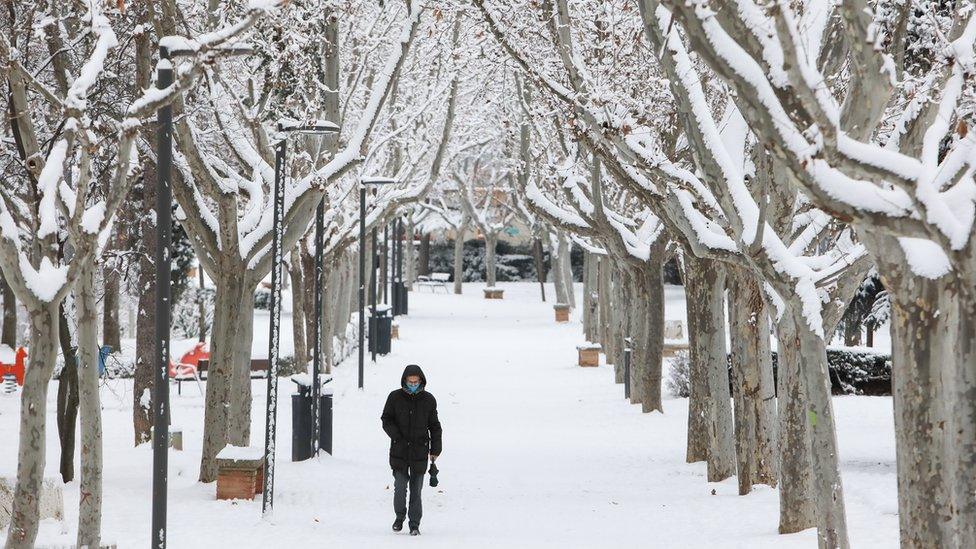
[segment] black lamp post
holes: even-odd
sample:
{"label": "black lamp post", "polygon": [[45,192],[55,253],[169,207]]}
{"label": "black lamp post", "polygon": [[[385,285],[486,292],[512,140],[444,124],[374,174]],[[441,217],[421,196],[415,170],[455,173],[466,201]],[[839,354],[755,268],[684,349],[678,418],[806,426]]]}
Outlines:
{"label": "black lamp post", "polygon": [[[280,222],[284,216],[285,176],[285,167],[288,133],[296,133],[318,135],[337,133],[340,129],[334,123],[323,121],[300,122],[287,119],[278,123],[279,139],[275,145],[275,177],[273,193],[273,220],[271,246],[272,259],[271,266],[271,285],[269,354],[266,415],[266,432],[264,453],[265,465],[262,510],[263,514],[268,514],[273,509],[273,499],[276,429],[277,393],[277,379],[279,351],[281,293],[281,283],[283,259],[282,241],[284,232]],[[314,422],[313,437],[318,438],[318,362],[313,361],[313,408]],[[319,217],[316,229],[322,223]],[[317,279],[320,273],[316,272]],[[321,314],[320,309],[316,314]]]}
{"label": "black lamp post", "polygon": [[[359,238],[360,259],[359,272],[359,318],[358,383],[359,390],[364,388],[365,332],[365,297],[366,245],[365,228],[366,188],[371,185],[396,184],[396,180],[391,178],[377,177],[367,177],[361,179],[360,192],[360,215]],[[375,312],[375,274],[376,230],[373,226],[372,233],[372,240],[371,261],[372,273],[371,277],[372,285],[370,298]],[[375,352],[372,360],[375,360]]]}
{"label": "black lamp post", "polygon": [[[167,538],[168,451],[169,435],[169,382],[168,378],[171,311],[171,273],[172,193],[170,184],[172,171],[172,159],[173,109],[170,102],[158,108],[156,133],[157,145],[157,194],[155,207],[156,225],[156,251],[154,258],[156,270],[154,340],[158,346],[157,361],[154,367],[152,393],[153,472],[152,491],[151,545],[155,549],[165,549]],[[160,58],[157,68],[157,89],[165,89],[174,84],[175,74],[172,59],[197,54],[195,50],[169,47],[161,44],[159,50]],[[251,49],[236,47],[219,48],[223,55],[240,55],[250,53]]]}

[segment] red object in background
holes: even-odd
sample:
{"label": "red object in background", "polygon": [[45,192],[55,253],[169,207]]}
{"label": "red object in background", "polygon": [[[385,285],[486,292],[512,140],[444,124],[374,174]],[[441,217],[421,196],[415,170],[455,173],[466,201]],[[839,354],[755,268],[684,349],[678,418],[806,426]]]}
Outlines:
{"label": "red object in background", "polygon": [[210,354],[206,347],[206,342],[198,342],[194,347],[180,358],[179,364],[175,364],[171,361],[169,367],[169,377],[184,376],[193,376],[196,372],[200,360],[210,360]]}
{"label": "red object in background", "polygon": [[198,342],[193,348],[193,349],[184,354],[180,359],[180,364],[192,365],[192,366],[196,367],[201,359],[206,360],[210,360],[210,354],[206,347],[207,347],[205,342]]}
{"label": "red object in background", "polygon": [[0,377],[5,374],[13,373],[19,386],[23,386],[25,373],[25,361],[27,354],[26,350],[22,347],[19,347],[15,356],[15,364],[8,364],[0,363]]}

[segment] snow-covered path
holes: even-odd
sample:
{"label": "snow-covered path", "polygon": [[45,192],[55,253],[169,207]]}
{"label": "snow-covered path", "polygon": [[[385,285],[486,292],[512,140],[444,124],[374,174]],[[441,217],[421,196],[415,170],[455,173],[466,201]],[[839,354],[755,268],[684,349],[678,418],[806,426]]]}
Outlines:
{"label": "snow-covered path", "polygon": [[[196,484],[203,402],[193,387],[174,397],[174,423],[184,426],[186,450],[171,457],[170,547],[400,547],[405,543],[426,547],[816,547],[813,531],[784,537],[776,534],[778,503],[775,491],[763,487],[747,497],[737,496],[734,480],[716,484],[706,483],[703,464],[684,464],[686,400],[668,399],[663,414],[645,414],[622,399],[622,386],[614,384],[611,368],[577,368],[575,347],[582,339],[579,323],[554,324],[551,305],[539,303],[537,285],[512,284],[502,301],[483,301],[478,285],[466,285],[464,296],[411,293],[411,315],[400,320],[401,340],[394,343],[394,353],[366,366],[365,392],[357,390],[355,355],[336,369],[334,455],[303,463],[290,463],[290,383],[282,382],[275,516],[270,520],[260,519],[260,502],[215,502],[213,485]],[[439,461],[441,486],[424,490],[425,513],[419,540],[392,533],[392,478],[387,461],[388,442],[378,419],[387,393],[398,386],[404,364],[420,363],[429,379],[428,389],[437,397],[444,430],[444,453]],[[847,396],[836,400],[853,547],[889,547],[898,544],[890,399]],[[122,547],[145,546],[148,540],[150,449],[131,449],[130,412],[123,402],[107,399],[105,536]],[[0,399],[0,440],[14,441],[12,399]],[[264,381],[255,381],[254,441],[263,440]],[[16,449],[4,443],[0,452],[0,476],[14,472]],[[66,490],[67,526],[73,532],[78,492],[76,483]],[[50,520],[43,527],[44,541],[69,541]],[[50,436],[48,475],[56,474],[56,438]],[[669,299],[669,316],[684,316],[680,301]]]}

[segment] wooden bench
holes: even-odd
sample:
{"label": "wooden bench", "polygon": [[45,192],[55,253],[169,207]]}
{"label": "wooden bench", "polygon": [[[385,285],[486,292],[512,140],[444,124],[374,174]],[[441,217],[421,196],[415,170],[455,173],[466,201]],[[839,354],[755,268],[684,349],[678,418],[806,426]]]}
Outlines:
{"label": "wooden bench", "polygon": [[216,489],[216,499],[221,500],[243,499],[252,500],[256,494],[263,493],[264,473],[264,456],[262,448],[227,446],[217,456],[218,477]]}
{"label": "wooden bench", "polygon": [[[269,361],[265,358],[252,358],[250,365],[251,378],[259,378],[267,376]],[[198,362],[198,372],[201,378],[205,378],[209,367],[209,360],[203,359]]]}
{"label": "wooden bench", "polygon": [[417,277],[416,284],[421,287],[430,287],[432,293],[438,288],[442,288],[447,294],[448,292],[447,282],[450,280],[450,273],[442,273],[436,272],[429,275],[421,275]]}

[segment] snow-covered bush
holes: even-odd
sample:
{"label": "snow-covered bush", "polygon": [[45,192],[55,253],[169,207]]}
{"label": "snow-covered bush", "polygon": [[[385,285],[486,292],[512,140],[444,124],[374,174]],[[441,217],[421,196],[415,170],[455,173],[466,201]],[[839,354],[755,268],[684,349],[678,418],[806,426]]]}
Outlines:
{"label": "snow-covered bush", "polygon": [[670,366],[666,383],[666,388],[671,395],[677,398],[685,398],[689,397],[691,388],[690,375],[691,366],[689,354],[685,351],[677,351],[670,361]]}
{"label": "snow-covered bush", "polygon": [[[835,395],[859,395],[888,396],[892,395],[891,360],[890,354],[862,347],[828,347],[826,351],[831,385],[831,392]],[[778,366],[777,353],[772,353],[774,377],[778,375]]]}

